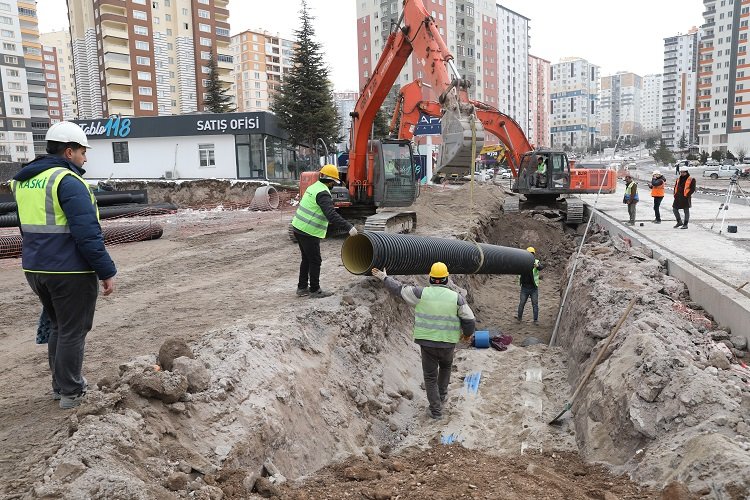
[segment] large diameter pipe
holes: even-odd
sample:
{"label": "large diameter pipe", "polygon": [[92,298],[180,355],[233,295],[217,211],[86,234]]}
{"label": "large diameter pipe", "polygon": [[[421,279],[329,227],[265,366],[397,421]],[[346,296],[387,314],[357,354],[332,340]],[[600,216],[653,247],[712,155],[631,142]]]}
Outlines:
{"label": "large diameter pipe", "polygon": [[[107,206],[99,208],[100,219],[104,219],[134,217],[143,217],[163,215],[172,213],[177,210],[177,206],[170,203],[161,203],[163,204],[145,205],[141,205],[135,204],[123,206]],[[8,213],[0,215],[0,227],[15,227],[19,226],[18,216],[17,212]]]}
{"label": "large diameter pipe", "polygon": [[264,211],[277,209],[279,206],[279,194],[277,190],[271,186],[261,186],[256,189],[255,193],[250,205],[250,210],[259,210]]}
{"label": "large diameter pipe", "polygon": [[341,250],[343,264],[350,273],[360,275],[370,274],[373,268],[384,269],[391,275],[403,275],[428,274],[433,263],[439,261],[446,264],[451,274],[521,274],[533,270],[534,256],[525,250],[513,248],[451,239],[433,238],[411,235],[374,232],[364,232],[346,239]]}

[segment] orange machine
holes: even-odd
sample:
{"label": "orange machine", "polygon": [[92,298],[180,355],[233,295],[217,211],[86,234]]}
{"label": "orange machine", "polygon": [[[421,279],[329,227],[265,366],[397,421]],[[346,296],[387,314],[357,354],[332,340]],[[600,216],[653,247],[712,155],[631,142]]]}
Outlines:
{"label": "orange machine", "polygon": [[[616,188],[616,173],[606,168],[596,168],[592,169],[576,168],[574,162],[569,160],[565,152],[548,149],[534,149],[517,122],[490,105],[476,101],[470,100],[485,131],[494,135],[504,144],[508,151],[506,157],[515,179],[512,190],[525,196],[527,201],[536,206],[541,204],[548,205],[560,203],[567,214],[567,223],[579,223],[583,219],[583,205],[579,199],[566,197],[565,195],[591,193],[614,193]],[[419,79],[401,87],[399,96],[390,125],[393,134],[398,122],[398,138],[403,139],[411,139],[421,114],[435,117],[442,116],[442,107],[437,103],[423,100],[423,86],[430,86]],[[506,211],[518,211],[518,197],[506,200]],[[536,174],[539,158],[543,158],[547,168],[545,176]],[[558,201],[559,196],[565,197]]]}

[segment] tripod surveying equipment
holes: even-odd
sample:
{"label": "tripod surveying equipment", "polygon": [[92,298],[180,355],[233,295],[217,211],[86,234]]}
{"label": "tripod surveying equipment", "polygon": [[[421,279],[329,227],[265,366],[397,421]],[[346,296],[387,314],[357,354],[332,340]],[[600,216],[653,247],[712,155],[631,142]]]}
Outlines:
{"label": "tripod surveying equipment", "polygon": [[714,226],[720,215],[721,215],[721,222],[719,230],[719,234],[722,234],[725,224],[726,216],[730,206],[731,200],[735,193],[735,189],[741,193],[741,196],[747,200],[748,196],[747,195],[738,184],[738,175],[735,173],[730,179],[730,183],[726,193],[724,201],[721,203],[716,216],[709,230],[713,230]]}

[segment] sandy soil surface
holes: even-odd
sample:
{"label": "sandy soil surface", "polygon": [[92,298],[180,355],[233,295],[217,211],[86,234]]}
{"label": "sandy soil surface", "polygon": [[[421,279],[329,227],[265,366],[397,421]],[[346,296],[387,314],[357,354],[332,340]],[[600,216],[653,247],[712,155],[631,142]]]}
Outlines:
{"label": "sandy soil surface", "polygon": [[[409,336],[414,311],[385,292],[377,280],[346,274],[338,256],[342,240],[324,241],[322,283],[336,295],[317,301],[295,297],[298,251],[284,236],[292,212],[184,211],[158,219],[167,227],[161,240],[111,248],[119,270],[116,294],[99,301],[93,332],[88,337],[84,372],[93,388],[78,411],[61,411],[51,399],[45,349],[33,343],[39,307],[15,261],[0,264],[0,300],[5,310],[0,319],[0,498],[247,498],[261,492],[306,498],[373,498],[608,498],[651,498],[654,494],[575,457],[581,442],[572,419],[554,428],[546,424],[563,407],[570,392],[570,372],[577,376],[579,359],[570,367],[565,349],[518,345],[526,338],[549,339],[575,236],[540,214],[502,215],[500,190],[492,186],[461,186],[425,189],[416,206],[419,216],[418,234],[450,237],[468,234],[478,240],[518,247],[535,246],[546,267],[540,293],[540,325],[532,325],[530,302],[521,324],[512,319],[519,299],[515,277],[456,277],[456,283],[466,289],[481,328],[509,333],[515,340],[507,351],[459,349],[445,419],[436,423],[427,418],[418,351]],[[196,361],[187,372],[153,370],[160,347],[167,338],[185,341]],[[306,485],[278,491],[282,479],[312,478]],[[467,388],[464,378],[481,373],[478,391]],[[452,480],[419,480],[437,469]],[[350,491],[335,480],[368,482]],[[466,449],[438,445],[443,440],[460,442]],[[403,281],[424,284],[424,277],[409,277]],[[361,464],[363,477],[346,469]],[[316,472],[349,458],[352,462]]]}

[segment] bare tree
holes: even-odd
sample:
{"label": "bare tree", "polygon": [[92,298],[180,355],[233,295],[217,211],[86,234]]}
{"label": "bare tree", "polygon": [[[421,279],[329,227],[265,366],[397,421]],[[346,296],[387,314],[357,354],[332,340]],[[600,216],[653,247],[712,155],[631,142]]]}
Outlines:
{"label": "bare tree", "polygon": [[741,162],[744,160],[747,155],[747,147],[744,145],[740,145],[735,148],[736,154],[737,159]]}

